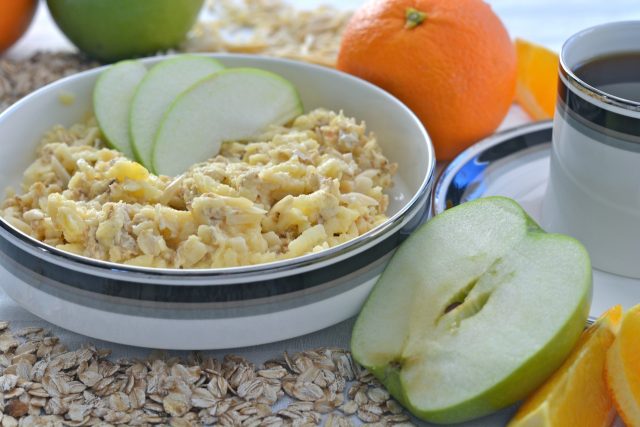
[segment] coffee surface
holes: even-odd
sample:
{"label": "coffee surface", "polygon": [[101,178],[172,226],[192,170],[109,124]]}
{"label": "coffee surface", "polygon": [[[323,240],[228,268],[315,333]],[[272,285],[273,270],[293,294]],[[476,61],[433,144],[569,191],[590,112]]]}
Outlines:
{"label": "coffee surface", "polygon": [[598,57],[582,64],[574,70],[575,75],[586,83],[611,95],[621,98],[633,101],[640,102],[640,51],[635,51]]}

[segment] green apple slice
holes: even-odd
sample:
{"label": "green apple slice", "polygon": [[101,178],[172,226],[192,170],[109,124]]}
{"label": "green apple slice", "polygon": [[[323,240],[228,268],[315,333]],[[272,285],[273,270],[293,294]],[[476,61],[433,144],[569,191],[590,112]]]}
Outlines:
{"label": "green apple slice", "polygon": [[583,330],[589,310],[591,295],[591,268],[588,254],[579,242],[567,236],[546,233],[511,199],[492,197],[466,203],[442,213],[420,228],[399,248],[374,288],[356,322],[351,343],[354,357],[386,385],[392,395],[418,417],[437,423],[461,422],[487,414],[516,402],[534,390],[563,362]]}
{"label": "green apple slice", "polygon": [[272,124],[277,125],[284,124],[303,112],[297,89],[288,81],[275,73],[253,68],[235,68],[221,71],[200,81],[180,95],[169,108],[162,122],[155,141],[153,152],[153,164],[155,172],[172,176],[183,173],[192,165],[206,160],[216,155],[222,142],[230,140],[243,140],[259,134]]}
{"label": "green apple slice", "polygon": [[205,77],[225,68],[220,62],[212,58],[194,55],[182,55],[177,57],[165,60],[151,68],[137,88],[131,104],[129,128],[133,151],[136,157],[147,169],[151,169],[153,142],[163,117],[169,106],[176,97],[190,87]]}
{"label": "green apple slice", "polygon": [[137,61],[126,60],[115,64],[104,71],[99,77],[94,88],[93,97],[93,107],[98,124],[109,146],[120,151],[130,159],[134,157],[129,135],[129,116],[131,101],[138,85],[144,77],[147,71],[145,66]]}

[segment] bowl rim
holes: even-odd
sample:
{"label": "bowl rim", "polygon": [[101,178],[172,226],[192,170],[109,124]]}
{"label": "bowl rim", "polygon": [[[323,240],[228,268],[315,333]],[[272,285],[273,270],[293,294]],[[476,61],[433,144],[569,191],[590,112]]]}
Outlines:
{"label": "bowl rim", "polygon": [[[212,57],[223,61],[227,59],[257,60],[261,62],[286,64],[286,66],[303,69],[307,68],[347,80],[353,84],[362,85],[386,98],[406,113],[415,124],[421,134],[421,141],[426,144],[428,158],[425,177],[416,192],[397,212],[382,223],[363,234],[348,241],[321,251],[292,258],[265,263],[232,267],[208,268],[163,268],[135,266],[96,259],[58,249],[22,232],[0,216],[0,228],[21,243],[22,249],[35,249],[34,253],[43,258],[50,258],[84,267],[92,267],[105,271],[141,274],[148,276],[183,277],[221,277],[255,275],[264,273],[285,272],[296,274],[313,266],[320,266],[334,262],[361,251],[371,246],[391,231],[398,229],[410,220],[406,216],[425,200],[429,203],[429,193],[435,178],[435,168],[436,164],[435,151],[429,134],[417,116],[401,101],[385,90],[369,82],[338,70],[314,64],[282,58],[278,58],[261,55],[225,53],[188,53],[188,54]],[[111,65],[105,65],[68,76],[46,85],[27,95],[12,105],[0,114],[0,122],[7,120],[25,105],[47,92],[55,91],[59,86],[67,85],[70,81],[101,73]],[[148,66],[181,54],[171,54],[147,57],[138,59]],[[0,237],[6,237],[6,233],[0,233]]]}

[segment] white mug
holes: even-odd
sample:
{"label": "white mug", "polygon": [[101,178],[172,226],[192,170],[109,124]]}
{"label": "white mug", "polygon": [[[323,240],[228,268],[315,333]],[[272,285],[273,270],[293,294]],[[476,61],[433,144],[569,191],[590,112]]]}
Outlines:
{"label": "white mug", "polygon": [[571,235],[581,241],[589,251],[594,268],[621,275],[640,279],[640,103],[610,95],[578,78],[574,72],[577,67],[598,57],[627,52],[640,52],[640,20],[601,25],[582,31],[568,39],[562,48],[560,59],[558,98],[554,120],[549,182],[542,208],[542,225],[549,231]]}

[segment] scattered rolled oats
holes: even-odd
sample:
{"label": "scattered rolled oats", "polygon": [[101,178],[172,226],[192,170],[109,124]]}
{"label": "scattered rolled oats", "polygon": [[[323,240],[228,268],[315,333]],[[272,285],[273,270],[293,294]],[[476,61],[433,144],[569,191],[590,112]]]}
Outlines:
{"label": "scattered rolled oats", "polygon": [[109,359],[110,351],[89,345],[77,350],[69,350],[47,331],[40,328],[29,328],[12,333],[7,322],[0,322],[3,342],[12,343],[0,351],[0,426],[51,426],[124,425],[203,426],[210,425],[233,426],[296,426],[321,425],[347,427],[356,425],[355,419],[378,426],[411,425],[409,416],[370,373],[356,364],[348,351],[337,348],[322,348],[289,355],[286,351],[281,358],[267,361],[259,367],[239,356],[228,355],[221,361],[197,354],[185,360],[154,352],[145,360]]}
{"label": "scattered rolled oats", "polygon": [[38,88],[61,78],[99,65],[98,63],[87,59],[79,54],[71,52],[39,52],[29,58],[14,60],[5,58],[0,60],[0,112],[22,97]]}
{"label": "scattered rolled oats", "polygon": [[287,2],[280,0],[210,0],[208,5],[213,19],[200,21],[195,28],[190,38],[181,49],[189,51],[211,51],[251,53],[290,58],[332,67],[335,66],[342,33],[351,15],[351,11],[342,10],[327,6],[320,6],[311,10],[302,10],[295,7],[293,1]]}
{"label": "scattered rolled oats", "polygon": [[4,413],[10,416],[15,418],[19,418],[27,414],[30,407],[25,403],[19,400],[14,399],[14,400],[9,401],[9,403],[5,406]]}

